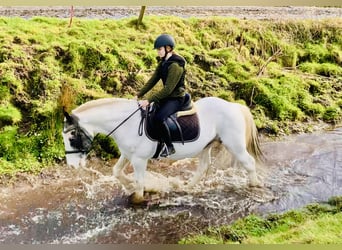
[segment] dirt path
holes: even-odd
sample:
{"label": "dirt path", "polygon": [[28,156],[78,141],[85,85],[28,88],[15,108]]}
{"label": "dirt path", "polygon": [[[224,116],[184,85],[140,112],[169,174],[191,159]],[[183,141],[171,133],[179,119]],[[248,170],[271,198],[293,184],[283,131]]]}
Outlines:
{"label": "dirt path", "polygon": [[[156,15],[160,16],[167,15],[171,15],[183,17],[195,17],[218,16],[235,17],[245,19],[270,19],[274,20],[297,19],[312,19],[335,18],[342,18],[342,8],[303,7],[294,7],[290,6],[286,7],[237,6],[198,6],[194,7],[188,6],[148,6],[145,11],[145,15]],[[114,19],[133,16],[138,16],[140,11],[140,6],[132,6],[128,7],[120,6],[114,7],[116,6],[95,6],[89,7],[74,6],[74,17],[79,18],[104,19]],[[0,16],[15,17],[30,18],[36,16],[40,16],[64,18],[69,18],[70,14],[70,6],[60,7],[44,7],[40,6],[20,7],[0,7]]]}

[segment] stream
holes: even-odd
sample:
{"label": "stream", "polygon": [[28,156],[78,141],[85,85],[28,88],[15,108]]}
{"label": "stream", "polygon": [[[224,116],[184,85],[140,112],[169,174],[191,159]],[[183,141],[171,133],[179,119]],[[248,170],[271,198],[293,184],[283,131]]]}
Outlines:
{"label": "stream", "polygon": [[[147,182],[159,185],[164,192],[149,194],[150,202],[145,206],[135,207],[128,204],[126,196],[117,181],[112,176],[112,166],[116,161],[105,163],[97,159],[91,158],[86,168],[78,169],[62,166],[43,172],[37,177],[27,177],[25,182],[0,186],[0,243],[26,243],[30,244],[51,243],[127,243],[131,244],[176,243],[179,239],[188,235],[198,233],[210,226],[218,226],[228,224],[237,219],[252,213],[260,214],[279,213],[305,206],[309,203],[325,201],[332,196],[342,195],[342,127],[333,130],[289,136],[277,141],[264,140],[261,145],[268,161],[258,168],[258,176],[265,186],[256,188],[248,188],[246,171],[240,167],[230,163],[229,154],[223,150],[214,154],[211,168],[197,185],[190,191],[182,191],[181,185],[177,190],[171,190],[168,181],[189,179],[197,164],[196,159],[187,159],[175,162],[165,161],[151,161],[148,167]],[[128,175],[132,169],[127,169]]]}

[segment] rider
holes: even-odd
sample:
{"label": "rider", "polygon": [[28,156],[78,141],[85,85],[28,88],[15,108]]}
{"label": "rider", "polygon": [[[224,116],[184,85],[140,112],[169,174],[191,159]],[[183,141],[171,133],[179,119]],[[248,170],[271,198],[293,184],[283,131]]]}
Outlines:
{"label": "rider", "polygon": [[185,66],[186,62],[184,58],[174,52],[175,44],[174,38],[168,34],[162,34],[156,38],[153,48],[157,50],[159,62],[157,67],[153,75],[137,94],[137,98],[141,98],[156,85],[161,78],[164,87],[147,99],[139,101],[140,106],[145,109],[149,104],[154,103],[156,106],[155,120],[157,127],[161,133],[162,140],[166,145],[160,155],[163,158],[175,153],[175,150],[171,140],[170,132],[166,122],[168,116],[180,110],[184,102],[185,93]]}

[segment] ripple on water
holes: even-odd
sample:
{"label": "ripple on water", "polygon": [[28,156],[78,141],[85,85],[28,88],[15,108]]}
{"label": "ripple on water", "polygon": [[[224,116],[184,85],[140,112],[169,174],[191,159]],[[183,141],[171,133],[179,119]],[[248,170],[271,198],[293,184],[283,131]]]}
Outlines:
{"label": "ripple on water", "polygon": [[237,165],[225,166],[233,162],[228,153],[220,150],[213,158],[213,165],[198,185],[189,191],[183,190],[182,183],[191,177],[197,161],[189,159],[173,163],[161,162],[152,162],[148,174],[149,184],[162,191],[160,195],[150,194],[152,201],[143,207],[132,207],[127,202],[127,197],[111,174],[107,167],[92,162],[91,168],[69,173],[73,178],[67,182],[52,183],[20,193],[13,199],[4,193],[0,193],[6,199],[6,205],[1,204],[0,243],[176,243],[178,239],[190,233],[198,233],[209,226],[224,225],[251,213],[257,212],[261,213],[280,212],[303,206],[310,202],[324,200],[334,195],[342,195],[342,128],[331,132],[294,136],[278,142],[266,142],[261,145],[268,158],[268,163],[258,168],[258,177],[264,182],[264,187],[256,188],[247,188],[247,173]]}

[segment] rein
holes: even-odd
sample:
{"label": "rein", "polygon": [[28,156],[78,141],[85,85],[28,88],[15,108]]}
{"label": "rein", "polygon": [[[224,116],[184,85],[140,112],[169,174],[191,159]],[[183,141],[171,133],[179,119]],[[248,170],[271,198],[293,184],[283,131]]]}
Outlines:
{"label": "rein", "polygon": [[[142,108],[139,106],[138,108],[125,119],[118,125],[109,133],[105,136],[108,137],[113,133],[121,126],[129,119],[138,111]],[[140,133],[139,134],[140,136]]]}

